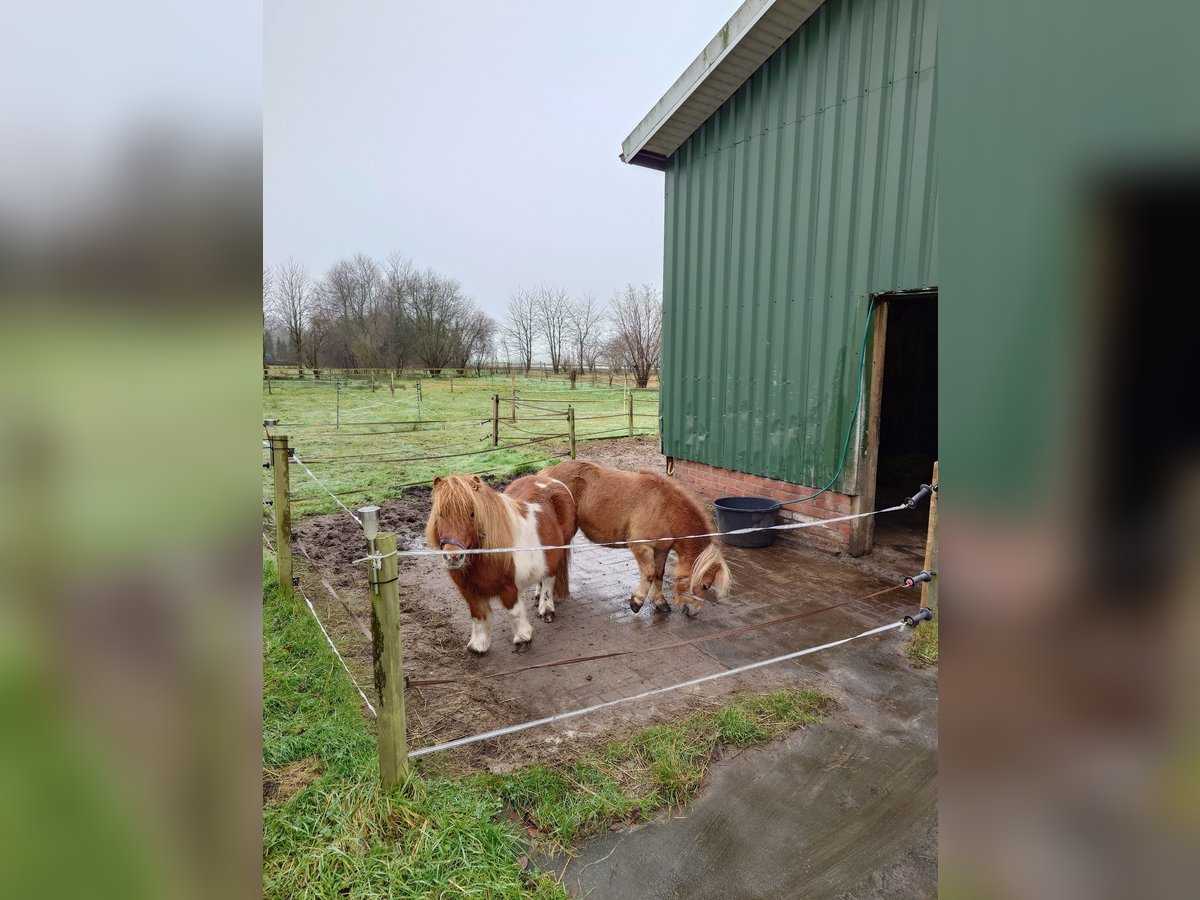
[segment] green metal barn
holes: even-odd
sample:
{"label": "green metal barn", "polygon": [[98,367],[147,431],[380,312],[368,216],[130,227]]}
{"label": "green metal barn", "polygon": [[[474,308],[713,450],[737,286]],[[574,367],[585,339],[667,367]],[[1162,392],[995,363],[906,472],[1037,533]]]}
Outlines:
{"label": "green metal barn", "polygon": [[[664,321],[661,378],[663,447],[678,477],[708,499],[743,493],[785,499],[824,493],[787,509],[786,519],[830,518],[901,499],[927,480],[937,454],[936,385],[937,220],[936,149],[937,0],[747,0],[623,143],[623,161],[665,171]],[[874,518],[799,531],[823,547],[860,554],[873,548]],[[894,541],[915,540],[922,523],[913,521]]]}

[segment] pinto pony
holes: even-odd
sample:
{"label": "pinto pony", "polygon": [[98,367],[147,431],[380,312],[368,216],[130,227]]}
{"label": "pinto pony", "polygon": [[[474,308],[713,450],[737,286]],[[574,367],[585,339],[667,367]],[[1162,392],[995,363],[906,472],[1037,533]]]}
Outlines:
{"label": "pinto pony", "polygon": [[[432,508],[425,535],[428,546],[446,551],[569,544],[577,529],[575,506],[570,491],[559,481],[530,475],[515,480],[501,495],[476,476],[449,475],[434,479]],[[556,601],[567,599],[569,550],[540,550],[509,553],[476,554],[456,553],[443,557],[448,573],[470,608],[473,629],[467,650],[480,655],[487,652],[491,643],[491,602],[494,597],[509,611],[513,627],[513,641],[519,653],[525,650],[532,639],[532,626],[519,593],[530,586],[538,586],[538,614],[546,623],[554,620]]]}
{"label": "pinto pony", "polygon": [[713,533],[716,529],[707,511],[691,493],[669,477],[645,469],[633,474],[588,461],[572,460],[544,469],[538,477],[550,477],[565,483],[574,497],[580,527],[589,539],[598,543],[615,543],[641,539],[666,538],[653,543],[627,544],[639,566],[641,581],[628,602],[632,610],[639,613],[648,595],[659,612],[668,612],[673,608],[663,594],[662,586],[666,561],[670,550],[676,553],[674,599],[693,617],[711,589],[722,599],[731,587],[732,576],[715,538],[680,539],[688,535]]}

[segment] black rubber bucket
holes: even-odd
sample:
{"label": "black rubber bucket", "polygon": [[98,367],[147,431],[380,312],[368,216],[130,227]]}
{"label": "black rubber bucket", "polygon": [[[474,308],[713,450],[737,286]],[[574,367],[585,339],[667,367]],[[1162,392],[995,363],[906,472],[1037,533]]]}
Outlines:
{"label": "black rubber bucket", "polygon": [[[759,497],[727,497],[718,499],[714,503],[718,527],[721,532],[745,528],[771,526],[776,524],[779,505],[776,501]],[[759,548],[769,546],[775,541],[776,532],[772,530],[733,535],[722,536],[722,541],[733,546],[747,548]]]}

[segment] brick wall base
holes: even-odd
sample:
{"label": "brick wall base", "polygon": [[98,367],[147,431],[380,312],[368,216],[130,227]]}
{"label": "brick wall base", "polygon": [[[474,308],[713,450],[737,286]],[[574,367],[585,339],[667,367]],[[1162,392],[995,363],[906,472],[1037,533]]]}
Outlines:
{"label": "brick wall base", "polygon": [[[708,502],[727,496],[757,496],[783,501],[814,493],[818,489],[680,459],[675,459],[674,474],[679,481]],[[806,522],[851,514],[853,498],[849,495],[828,491],[809,501],[781,508],[778,513],[780,522]],[[795,540],[831,552],[849,551],[851,522],[846,521],[809,528],[778,532],[779,539]]]}

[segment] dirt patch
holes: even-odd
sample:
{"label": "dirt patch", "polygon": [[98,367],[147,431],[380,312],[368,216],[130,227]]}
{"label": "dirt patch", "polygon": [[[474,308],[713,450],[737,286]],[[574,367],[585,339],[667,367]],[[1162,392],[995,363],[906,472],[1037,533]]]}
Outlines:
{"label": "dirt patch", "polygon": [[263,769],[263,802],[283,803],[322,775],[322,767],[320,762],[313,758],[306,758],[275,769]]}
{"label": "dirt patch", "polygon": [[[627,550],[594,548],[579,534],[571,568],[571,599],[560,605],[555,623],[545,624],[533,617],[534,638],[528,653],[517,655],[512,651],[510,623],[502,608],[493,612],[493,646],[485,657],[473,658],[464,649],[470,633],[470,613],[436,557],[403,558],[398,570],[405,671],[411,679],[463,678],[456,684],[408,689],[406,702],[410,746],[415,748],[614,699],[721,671],[745,662],[818,642],[826,626],[806,619],[793,628],[759,630],[740,637],[564,667],[547,668],[493,680],[479,678],[521,666],[618,650],[637,650],[773,618],[865,594],[884,586],[875,578],[846,568],[829,556],[781,546],[756,550],[725,549],[735,577],[735,591],[725,603],[708,605],[698,618],[629,609],[628,598],[638,579],[635,561]],[[800,672],[791,663],[652,698],[423,759],[424,768],[501,770],[537,762],[576,758],[583,746],[598,745],[650,723],[721,702],[736,690],[771,688],[818,682],[811,667]],[[370,641],[362,632],[371,622],[366,563],[353,562],[367,550],[361,529],[348,515],[341,513],[306,518],[295,523],[296,570],[305,591],[363,689],[373,697]],[[401,549],[421,548],[431,491],[423,487],[382,505],[381,528],[396,532]],[[579,455],[629,470],[663,468],[656,439],[635,438],[582,443]],[[877,603],[865,608],[846,607],[830,627],[835,638],[853,632],[844,617],[856,615],[865,624],[879,624]]]}
{"label": "dirt patch", "polygon": [[[403,559],[398,572],[405,669],[411,678],[468,678],[539,660],[541,645],[522,657],[512,653],[506,618],[502,609],[494,611],[494,648],[481,660],[468,655],[464,647],[470,631],[468,610],[436,558]],[[307,517],[294,524],[296,572],[301,576],[302,586],[363,690],[373,697],[370,641],[363,631],[370,628],[371,614],[365,563],[355,563],[367,550],[361,529],[344,513]],[[516,690],[512,679],[505,681],[467,681],[461,684],[409,690],[406,700],[410,746],[416,747],[503,726],[567,707],[557,705],[550,711],[541,705],[552,697],[540,689]],[[543,733],[506,739],[503,748],[484,743],[463,749],[454,756],[455,767],[507,769],[514,758],[547,760],[572,755],[577,750]],[[424,530],[431,504],[429,487],[410,488],[400,500],[384,502],[380,512],[381,529],[395,532],[400,549],[418,549],[424,547]],[[661,468],[663,459],[655,439],[629,438],[581,443],[579,456],[627,469]],[[569,645],[559,645],[546,659],[575,655]],[[628,552],[620,551],[619,560],[630,573],[637,571]],[[603,642],[595,638],[584,642],[590,652],[603,652]],[[511,479],[490,478],[489,483],[501,490]],[[551,629],[534,619],[536,645],[548,644],[537,640],[539,628]],[[571,730],[570,737],[587,739],[588,731]],[[588,674],[586,684],[595,683],[595,675]],[[572,575],[578,589],[578,566]],[[543,673],[552,681],[555,673]]]}
{"label": "dirt patch", "polygon": [[654,436],[600,440],[581,442],[577,448],[577,457],[601,463],[629,471],[636,471],[642,468],[649,468],[659,472],[664,471],[665,458],[659,449],[659,437]]}

